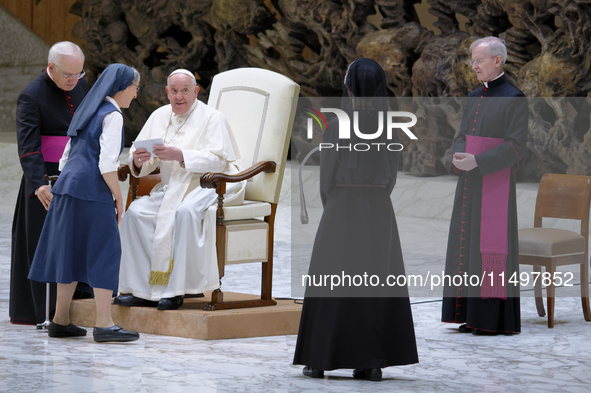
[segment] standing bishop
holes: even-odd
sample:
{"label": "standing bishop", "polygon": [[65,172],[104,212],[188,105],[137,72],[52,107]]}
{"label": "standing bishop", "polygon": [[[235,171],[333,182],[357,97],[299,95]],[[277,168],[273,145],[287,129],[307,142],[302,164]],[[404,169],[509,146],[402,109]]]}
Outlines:
{"label": "standing bishop", "polygon": [[510,83],[502,69],[507,57],[507,51],[504,41],[495,37],[487,37],[475,41],[470,47],[472,58],[470,62],[482,86],[468,94],[460,132],[453,144],[453,164],[460,174],[456,191],[450,227],[445,272],[447,276],[477,277],[481,280],[478,286],[472,279],[459,285],[449,285],[444,290],[442,322],[460,323],[459,332],[482,335],[519,333],[521,329],[519,287],[511,284],[510,279],[519,271],[517,227],[516,184],[515,174],[519,163],[527,154],[528,116],[527,101],[522,92]]}
{"label": "standing bishop", "polygon": [[[24,89],[17,98],[16,129],[19,159],[23,173],[15,210],[12,229],[10,296],[9,314],[11,323],[28,324],[36,324],[44,321],[46,317],[46,285],[27,279],[29,271],[52,196],[48,182],[43,176],[59,174],[58,164],[68,140],[67,131],[74,114],[88,90],[83,68],[85,58],[81,49],[75,43],[63,41],[52,46],[49,51],[47,68]],[[55,306],[55,285],[52,285],[50,307],[51,314]]]}

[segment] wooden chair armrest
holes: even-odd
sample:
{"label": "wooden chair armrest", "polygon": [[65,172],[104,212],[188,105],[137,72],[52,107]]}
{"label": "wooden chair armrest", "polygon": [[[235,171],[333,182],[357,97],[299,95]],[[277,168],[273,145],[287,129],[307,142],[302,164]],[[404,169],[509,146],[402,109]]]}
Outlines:
{"label": "wooden chair armrest", "polygon": [[200,179],[200,184],[202,188],[218,188],[223,183],[229,183],[238,182],[249,179],[262,172],[269,173],[274,173],[276,169],[276,163],[273,161],[260,161],[251,167],[239,173],[231,175],[220,173],[207,172],[202,175]]}
{"label": "wooden chair armrest", "polygon": [[226,183],[231,183],[238,182],[249,179],[262,172],[269,173],[274,173],[277,165],[274,161],[262,161],[243,171],[233,175],[209,172],[202,175],[200,179],[200,186],[203,188],[215,188],[218,195],[218,205],[216,213],[216,223],[219,227],[223,225],[223,205],[224,195],[226,191]]}
{"label": "wooden chair armrest", "polygon": [[129,188],[126,206],[126,210],[129,206],[138,196],[147,195],[156,183],[160,182],[160,169],[156,168],[152,173],[143,177],[139,178],[132,175],[130,168],[127,164],[122,164],[117,172],[119,181],[124,182],[129,178]]}
{"label": "wooden chair armrest", "polygon": [[127,164],[123,164],[118,168],[117,172],[119,181],[123,182],[127,180],[127,178],[131,176],[131,171],[128,165]]}
{"label": "wooden chair armrest", "polygon": [[[131,175],[131,170],[127,164],[122,164],[118,170],[117,172],[118,174],[118,179],[123,182],[127,180],[128,177],[130,177],[130,183],[133,182],[133,179],[136,179],[136,184],[140,182],[138,180],[137,182],[137,177]],[[154,171],[149,174],[150,175],[155,175],[160,173],[160,168],[156,168]]]}

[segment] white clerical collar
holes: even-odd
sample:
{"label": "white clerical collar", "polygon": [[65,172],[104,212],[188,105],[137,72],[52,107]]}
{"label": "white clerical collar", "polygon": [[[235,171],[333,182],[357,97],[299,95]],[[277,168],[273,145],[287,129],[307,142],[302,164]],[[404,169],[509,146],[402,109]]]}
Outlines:
{"label": "white clerical collar", "polygon": [[104,99],[114,105],[119,112],[121,112],[121,110],[118,104],[112,97],[108,96]]}
{"label": "white clerical collar", "polygon": [[55,83],[54,79],[49,69],[49,66],[48,68],[47,66],[46,71],[51,80]]}
{"label": "white clerical collar", "polygon": [[488,84],[489,83],[497,79],[498,79],[504,75],[504,72],[502,72],[502,73],[490,81],[487,82],[483,81],[484,86],[487,88],[489,87]]}
{"label": "white clerical collar", "polygon": [[197,97],[194,102],[188,112],[182,115],[179,115],[173,112],[171,118],[175,119],[178,123],[178,121],[182,121],[188,118],[192,113],[195,109],[198,104],[199,99],[198,101]]}

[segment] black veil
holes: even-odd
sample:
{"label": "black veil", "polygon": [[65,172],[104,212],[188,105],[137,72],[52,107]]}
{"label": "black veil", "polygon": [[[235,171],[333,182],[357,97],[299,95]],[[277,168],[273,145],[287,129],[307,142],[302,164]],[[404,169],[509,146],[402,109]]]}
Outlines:
{"label": "black veil", "polygon": [[[348,168],[364,173],[372,173],[372,182],[386,184],[392,182],[391,187],[393,187],[396,177],[398,158],[398,153],[387,149],[388,144],[399,142],[397,132],[393,131],[392,139],[387,139],[388,92],[385,73],[380,65],[374,60],[367,58],[362,58],[350,63],[345,76],[341,109],[348,113],[351,124],[351,142],[353,146],[368,145],[372,148],[368,151],[347,151]],[[358,124],[358,131],[366,135],[375,134],[380,126],[382,130],[380,135],[370,139],[365,139],[357,135],[355,131],[355,124]],[[359,119],[355,123],[355,115]]]}

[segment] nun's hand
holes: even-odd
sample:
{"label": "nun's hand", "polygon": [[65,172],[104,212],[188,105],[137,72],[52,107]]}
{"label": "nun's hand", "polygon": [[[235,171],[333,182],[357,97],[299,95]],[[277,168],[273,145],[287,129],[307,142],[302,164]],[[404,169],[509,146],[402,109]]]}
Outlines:
{"label": "nun's hand", "polygon": [[43,185],[37,189],[37,197],[41,203],[42,203],[47,211],[49,207],[53,196],[48,185]]}
{"label": "nun's hand", "polygon": [[122,200],[115,200],[115,204],[117,216],[117,223],[120,224],[123,212],[123,205]]}

